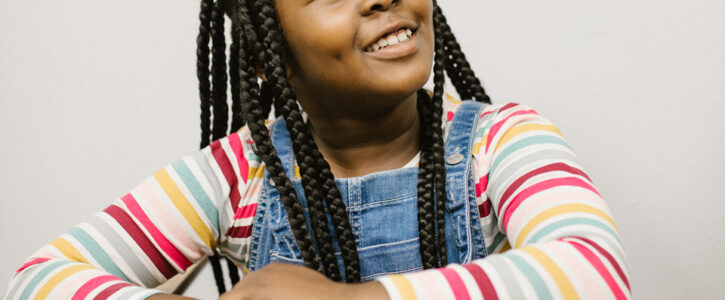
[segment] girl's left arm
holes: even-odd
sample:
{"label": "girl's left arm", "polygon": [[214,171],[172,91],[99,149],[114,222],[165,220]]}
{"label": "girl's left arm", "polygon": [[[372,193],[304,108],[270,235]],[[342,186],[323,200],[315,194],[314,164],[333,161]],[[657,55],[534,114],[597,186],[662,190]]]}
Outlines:
{"label": "girl's left arm", "polygon": [[627,299],[631,297],[626,261],[618,231],[607,206],[556,127],[527,106],[513,104],[488,106],[481,116],[474,152],[477,197],[485,241],[489,256],[464,265],[452,264],[442,268],[407,274],[386,276],[379,279],[392,299],[583,299],[598,298]]}

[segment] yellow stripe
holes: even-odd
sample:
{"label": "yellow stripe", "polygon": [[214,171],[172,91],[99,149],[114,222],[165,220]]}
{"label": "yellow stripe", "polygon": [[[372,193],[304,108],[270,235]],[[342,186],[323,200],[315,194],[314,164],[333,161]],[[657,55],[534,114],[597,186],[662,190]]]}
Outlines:
{"label": "yellow stripe", "polygon": [[409,299],[417,299],[414,289],[410,282],[402,275],[393,275],[389,277],[393,282],[398,290],[399,293],[402,299],[408,300]]}
{"label": "yellow stripe", "polygon": [[576,291],[567,277],[561,269],[557,265],[553,260],[542,251],[534,247],[526,247],[521,249],[536,259],[548,272],[554,280],[560,291],[564,299],[580,299]]}
{"label": "yellow stripe", "polygon": [[546,125],[534,123],[525,124],[516,126],[506,131],[506,132],[500,140],[494,149],[494,152],[498,150],[499,146],[504,144],[511,139],[521,134],[526,132],[538,130],[543,131],[548,131],[556,134],[561,136],[561,133],[557,127],[553,125]]}
{"label": "yellow stripe", "polygon": [[297,179],[301,179],[301,175],[299,166],[297,165],[295,165],[294,168],[294,172],[295,176]]}
{"label": "yellow stripe", "polygon": [[463,102],[454,98],[449,94],[445,93],[445,96],[448,101],[452,102],[452,103],[457,105],[462,103]]}
{"label": "yellow stripe", "polygon": [[62,238],[57,238],[49,243],[56,248],[67,258],[72,261],[82,262],[85,263],[89,263],[87,259],[71,244],[66,240]]}
{"label": "yellow stripe", "polygon": [[510,243],[506,240],[501,248],[497,253],[503,253],[511,249]]}
{"label": "yellow stripe", "polygon": [[92,266],[88,265],[74,265],[58,273],[49,279],[43,286],[35,297],[34,299],[46,299],[48,295],[58,284],[71,275],[86,269],[92,269]]}
{"label": "yellow stripe", "polygon": [[559,215],[567,213],[589,213],[600,217],[605,220],[617,231],[618,230],[612,219],[606,213],[599,209],[588,205],[577,203],[561,205],[549,209],[539,214],[528,222],[520,232],[515,243],[515,247],[518,248],[522,245],[523,241],[534,228],[544,221]]}
{"label": "yellow stripe", "polygon": [[162,169],[154,175],[154,177],[160,185],[172,202],[198,235],[206,244],[209,248],[214,249],[216,246],[216,242],[212,233],[173,181],[167,172]]}
{"label": "yellow stripe", "polygon": [[252,179],[253,178],[263,178],[264,174],[264,166],[261,166],[257,168],[249,168],[248,177],[248,178]]}

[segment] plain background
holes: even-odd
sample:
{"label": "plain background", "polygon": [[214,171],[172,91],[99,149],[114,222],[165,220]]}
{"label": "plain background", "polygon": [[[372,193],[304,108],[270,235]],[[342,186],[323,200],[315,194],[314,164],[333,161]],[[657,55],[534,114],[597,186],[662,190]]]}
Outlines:
{"label": "plain background", "polygon": [[[719,188],[725,180],[722,170],[725,165],[725,129],[721,119],[725,110],[725,0],[536,1],[442,0],[441,4],[470,61],[495,103],[520,102],[531,106],[558,125],[612,209],[623,238],[635,297],[642,299],[712,299],[722,297],[725,198]],[[2,248],[0,266],[1,292],[15,269],[39,247],[101,209],[156,170],[197,149],[199,129],[195,61],[198,1],[154,0],[100,1],[3,0],[0,4],[0,214]],[[216,295],[211,273],[207,267],[186,295],[212,299]]]}

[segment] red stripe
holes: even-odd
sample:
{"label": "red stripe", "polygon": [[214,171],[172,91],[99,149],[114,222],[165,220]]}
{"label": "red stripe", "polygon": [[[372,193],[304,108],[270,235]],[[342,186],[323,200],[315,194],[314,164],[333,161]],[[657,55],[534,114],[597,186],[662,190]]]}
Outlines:
{"label": "red stripe", "polygon": [[479,119],[485,116],[494,112],[495,111],[489,111],[482,113],[479,117]]}
{"label": "red stripe", "polygon": [[122,282],[123,283],[119,283],[112,285],[105,289],[100,293],[93,298],[94,300],[99,299],[97,300],[102,300],[106,299],[122,288],[132,286],[132,285],[128,283]]}
{"label": "red stripe", "polygon": [[491,210],[491,203],[489,199],[487,198],[486,198],[483,203],[482,203],[478,206],[479,216],[481,218],[487,217],[490,214]]}
{"label": "red stripe", "polygon": [[121,208],[115,205],[112,205],[103,210],[116,220],[133,239],[139,247],[143,250],[146,255],[153,263],[158,270],[167,278],[171,278],[177,273],[170,263],[164,258],[162,254],[153,244],[128,214]]}
{"label": "red stripe", "polygon": [[520,111],[517,111],[511,114],[502,120],[493,125],[489,131],[488,138],[486,144],[486,150],[484,151],[488,152],[490,144],[493,139],[494,135],[495,136],[506,121],[515,116],[528,114],[532,114],[536,115],[537,113],[533,110],[524,110]]}
{"label": "red stripe", "polygon": [[257,207],[257,203],[253,203],[253,204],[248,205],[238,208],[235,214],[234,219],[239,219],[253,217],[256,213]]}
{"label": "red stripe", "polygon": [[603,256],[608,260],[618,274],[620,278],[626,285],[630,292],[631,290],[628,280],[623,271],[619,265],[609,252],[604,249],[596,243],[586,238],[582,237],[574,237],[581,240],[587,243],[594,248]]}
{"label": "red stripe", "polygon": [[499,109],[499,113],[501,113],[509,109],[519,105],[518,103],[508,103]]}
{"label": "red stripe", "polygon": [[37,258],[23,264],[20,268],[16,270],[16,273],[18,273],[30,266],[36,264],[44,262],[50,260],[50,258]]}
{"label": "red stripe", "polygon": [[572,167],[564,163],[558,162],[559,163],[554,163],[535,169],[516,179],[507,189],[502,196],[498,206],[500,212],[504,204],[508,199],[524,182],[530,178],[543,173],[557,171],[562,171],[577,175],[584,176],[587,180],[591,181],[589,177],[581,170],[577,168]]}
{"label": "red stripe", "polygon": [[479,197],[486,191],[488,183],[488,173],[480,178],[478,183],[475,184],[476,196],[477,197]]}
{"label": "red stripe", "polygon": [[471,298],[468,292],[465,284],[458,273],[454,270],[449,268],[442,268],[437,270],[441,271],[440,272],[447,280],[451,290],[454,294],[454,298],[458,300],[470,300]]}
{"label": "red stripe", "polygon": [[136,200],[130,193],[120,198],[129,210],[142,224],[150,234],[151,236],[169,257],[179,266],[185,271],[193,263],[181,253],[159,230],[140,207]]}
{"label": "red stripe", "polygon": [[[506,231],[508,223],[510,217],[520,204],[529,197],[539,192],[553,188],[564,186],[573,186],[585,188],[599,195],[599,193],[588,183],[578,177],[565,177],[561,178],[555,178],[539,182],[525,189],[515,196],[508,207],[505,212],[503,221],[504,227],[504,231]],[[499,208],[499,215],[501,210]]]}
{"label": "red stripe", "polygon": [[102,276],[96,277],[88,281],[79,288],[73,296],[71,300],[80,300],[85,299],[87,295],[91,293],[94,289],[103,284],[110,281],[116,281],[116,280],[120,281],[121,279],[115,276],[109,275],[104,275]]}
{"label": "red stripe", "polygon": [[238,133],[234,134],[228,136],[228,141],[229,139],[230,146],[236,157],[239,169],[240,176],[245,184],[247,183],[248,179],[249,169],[249,165],[247,160],[244,155],[242,144]]}
{"label": "red stripe", "polygon": [[584,246],[574,241],[566,241],[577,249],[592,265],[603,278],[614,294],[617,299],[625,299],[627,298],[606,268],[598,257],[590,250]]}
{"label": "red stripe", "polygon": [[251,224],[250,226],[239,226],[231,227],[227,230],[226,235],[231,237],[238,238],[247,238],[251,236],[252,228]]}
{"label": "red stripe", "polygon": [[220,140],[217,140],[210,145],[211,150],[213,155],[225,178],[231,191],[230,194],[230,200],[232,208],[236,209],[238,207],[240,199],[241,198],[238,189],[238,184],[237,179],[234,172],[233,167],[220,143]]}
{"label": "red stripe", "polygon": [[498,299],[496,291],[492,283],[486,273],[481,267],[473,263],[463,265],[470,273],[476,282],[484,299]]}

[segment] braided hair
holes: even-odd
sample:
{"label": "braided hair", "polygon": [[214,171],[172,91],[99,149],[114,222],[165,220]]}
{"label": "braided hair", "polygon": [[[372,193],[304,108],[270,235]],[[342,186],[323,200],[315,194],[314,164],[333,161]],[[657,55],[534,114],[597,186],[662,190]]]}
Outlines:
{"label": "braided hair", "polygon": [[[345,206],[328,163],[322,156],[302,115],[296,96],[289,83],[283,59],[287,45],[277,17],[273,0],[201,0],[199,35],[197,39],[197,67],[201,104],[201,147],[239,129],[246,124],[256,145],[254,150],[264,163],[269,176],[279,193],[305,266],[317,270],[335,281],[360,282],[360,263],[353,233]],[[446,254],[444,216],[446,197],[442,123],[444,85],[446,73],[462,98],[491,103],[456,40],[439,6],[433,1],[433,24],[435,32],[434,87],[432,95],[422,89],[417,92],[417,107],[421,119],[420,142],[421,150],[417,188],[420,254],[424,269],[440,267],[447,264]],[[273,107],[276,114],[285,119],[300,172],[310,215],[311,229],[307,227],[298,197],[274,147],[265,123]],[[223,293],[225,289],[219,256],[210,257],[219,293]],[[334,230],[342,253],[344,276],[340,272],[332,244],[330,228]],[[225,13],[231,21],[231,43],[227,62],[224,26]],[[227,261],[233,285],[239,280],[238,270],[231,262]],[[260,84],[257,75],[258,66],[263,69],[266,80]],[[229,80],[231,88],[231,112],[228,104],[226,91]],[[328,224],[327,211],[331,216],[332,224]]]}

